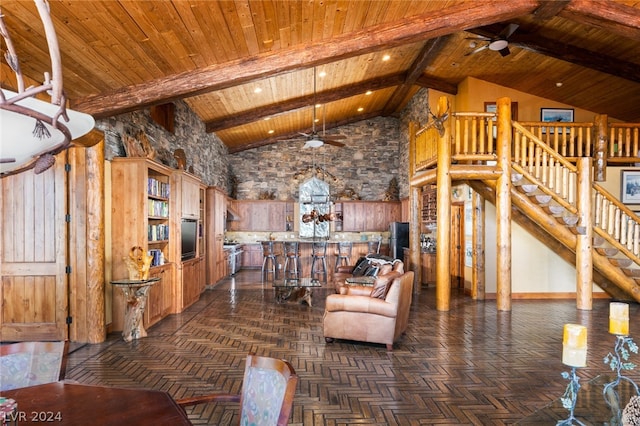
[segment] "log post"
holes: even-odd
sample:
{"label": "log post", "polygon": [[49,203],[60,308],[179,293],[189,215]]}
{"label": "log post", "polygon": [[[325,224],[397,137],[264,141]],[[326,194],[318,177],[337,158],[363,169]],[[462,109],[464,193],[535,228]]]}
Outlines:
{"label": "log post", "polygon": [[[445,131],[438,144],[437,163],[437,175],[436,179],[437,187],[437,227],[436,236],[437,240],[436,251],[436,309],[440,311],[450,311],[450,288],[451,284],[450,271],[451,211],[451,178],[449,173],[451,164],[451,120],[447,120],[443,124]],[[439,98],[437,116],[440,117],[448,110],[449,106],[447,98],[443,96]]]}
{"label": "log post", "polygon": [[503,311],[511,311],[511,305],[511,199],[511,143],[512,137],[511,114],[511,100],[505,97],[497,100],[497,165],[502,173],[497,180],[496,189],[497,251],[497,309]]}
{"label": "log post", "polygon": [[577,236],[576,247],[576,269],[577,273],[576,294],[577,309],[588,310],[592,310],[592,304],[593,263],[592,252],[593,230],[592,200],[591,197],[591,175],[592,159],[588,157],[580,157],[577,162],[578,171],[577,200],[577,205],[579,217],[579,228],[584,231]]}
{"label": "log post", "polygon": [[422,279],[420,236],[421,216],[420,214],[421,198],[420,188],[415,186],[410,188],[409,198],[410,214],[410,233],[409,237],[410,253],[410,270],[414,271],[414,293],[418,295],[421,291]]}
{"label": "log post", "polygon": [[608,116],[604,114],[599,114],[595,116],[594,121],[596,125],[596,138],[594,152],[594,180],[597,182],[601,182],[606,180],[606,172],[608,157]]}
{"label": "log post", "polygon": [[473,191],[472,200],[473,222],[473,235],[472,274],[472,298],[476,300],[485,300],[485,222],[485,210],[484,199],[477,193]]}

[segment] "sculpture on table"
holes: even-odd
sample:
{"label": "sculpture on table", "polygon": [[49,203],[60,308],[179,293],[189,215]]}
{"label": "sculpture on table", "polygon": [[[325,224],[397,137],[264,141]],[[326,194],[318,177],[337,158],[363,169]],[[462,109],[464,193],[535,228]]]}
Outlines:
{"label": "sculpture on table", "polygon": [[135,246],[131,248],[128,256],[123,258],[128,270],[130,280],[147,280],[149,277],[149,271],[153,257],[149,255],[139,246]]}

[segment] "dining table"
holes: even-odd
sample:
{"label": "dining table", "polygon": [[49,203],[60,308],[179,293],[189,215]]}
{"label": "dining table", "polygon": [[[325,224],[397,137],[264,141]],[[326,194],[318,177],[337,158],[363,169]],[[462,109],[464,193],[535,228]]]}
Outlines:
{"label": "dining table", "polygon": [[51,383],[27,387],[0,392],[0,397],[14,400],[17,407],[9,424],[56,423],[67,426],[127,425],[151,425],[155,426],[166,425],[191,425],[186,413],[167,392],[156,390],[100,386],[65,381]]}

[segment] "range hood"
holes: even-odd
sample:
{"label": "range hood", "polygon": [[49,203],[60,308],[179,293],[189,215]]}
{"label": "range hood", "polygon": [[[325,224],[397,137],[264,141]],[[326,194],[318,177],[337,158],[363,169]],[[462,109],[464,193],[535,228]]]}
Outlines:
{"label": "range hood", "polygon": [[229,221],[240,221],[241,217],[239,213],[231,206],[227,204],[227,215],[226,220]]}

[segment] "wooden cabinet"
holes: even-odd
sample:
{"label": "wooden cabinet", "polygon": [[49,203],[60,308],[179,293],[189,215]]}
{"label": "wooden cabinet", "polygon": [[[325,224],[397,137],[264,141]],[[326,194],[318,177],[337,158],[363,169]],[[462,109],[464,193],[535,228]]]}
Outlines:
{"label": "wooden cabinet", "polygon": [[242,262],[243,268],[252,269],[260,269],[262,266],[263,257],[262,248],[260,244],[243,244]]}
{"label": "wooden cabinet", "polygon": [[[112,209],[111,214],[111,237],[112,279],[116,280],[128,278],[128,271],[123,260],[129,253],[132,247],[139,246],[145,251],[154,254],[150,275],[163,274],[162,286],[154,290],[153,301],[148,302],[147,309],[151,309],[147,320],[156,321],[165,314],[166,306],[172,307],[171,301],[161,306],[150,307],[159,300],[164,300],[165,287],[169,287],[168,291],[171,295],[175,284],[172,277],[173,265],[166,265],[175,262],[179,248],[176,242],[175,222],[174,201],[175,192],[172,186],[172,176],[173,170],[145,158],[119,158],[114,158],[111,164]],[[112,330],[122,330],[124,323],[125,302],[121,291],[114,288],[113,295],[113,315]]]}
{"label": "wooden cabinet", "polygon": [[160,278],[160,280],[151,287],[148,294],[147,304],[145,309],[143,321],[146,328],[156,323],[166,316],[174,311],[173,306],[174,297],[173,296],[173,264],[166,264],[153,269],[150,273],[150,278]]}
{"label": "wooden cabinet", "polygon": [[210,186],[206,191],[206,226],[208,233],[205,243],[206,247],[206,284],[211,286],[227,275],[227,267],[223,248],[227,206],[227,199],[226,194],[219,189]]}
{"label": "wooden cabinet", "polygon": [[201,274],[200,275],[201,258],[196,258],[182,263],[182,284],[181,291],[182,309],[186,308],[198,300],[206,285],[200,280]]}
{"label": "wooden cabinet", "polygon": [[261,200],[234,200],[233,206],[240,216],[239,220],[231,222],[230,226],[230,230],[235,231],[280,232],[293,230],[294,222],[294,203],[285,201]]}
{"label": "wooden cabinet", "polygon": [[390,222],[400,221],[401,217],[401,206],[399,202],[354,201],[345,201],[337,204],[335,209],[342,212],[342,231],[349,232],[381,232],[388,231]]}
{"label": "wooden cabinet", "polygon": [[184,172],[174,172],[175,181],[176,183],[175,187],[180,189],[176,195],[180,198],[180,216],[183,218],[200,218],[200,181],[196,177]]}
{"label": "wooden cabinet", "polygon": [[431,283],[435,283],[436,279],[436,263],[435,261],[436,257],[436,253],[429,253],[421,252],[421,267],[422,283],[427,284]]}

